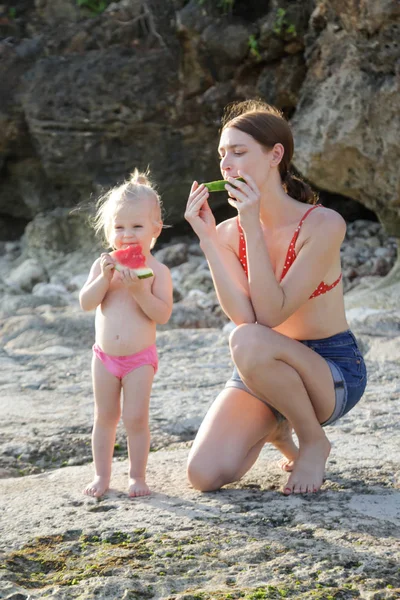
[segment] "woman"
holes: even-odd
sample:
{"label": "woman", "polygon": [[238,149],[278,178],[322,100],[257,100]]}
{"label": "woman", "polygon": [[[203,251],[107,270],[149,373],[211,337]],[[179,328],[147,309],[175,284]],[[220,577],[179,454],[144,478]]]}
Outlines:
{"label": "woman", "polygon": [[[209,410],[199,430],[189,456],[188,477],[194,487],[204,491],[214,490],[241,478],[254,463],[266,441],[274,444],[286,458],[282,468],[291,473],[282,491],[286,494],[318,491],[323,481],[325,464],[330,452],[330,443],[322,427],[334,422],[349,411],[360,399],[366,386],[366,371],[364,361],[346,320],[341,277],[340,250],[346,231],[345,220],[337,213],[316,203],[310,187],[290,173],[290,163],[293,153],[293,140],[289,125],[277,109],[258,101],[246,101],[232,106],[224,118],[219,147],[222,175],[225,180],[230,204],[238,210],[238,216],[224,221],[217,227],[208,203],[209,192],[205,186],[193,182],[184,216],[200,239],[200,244],[209,264],[219,302],[227,316],[237,325],[230,338],[230,348],[235,367],[234,373]],[[299,448],[292,441],[292,427],[298,436]]]}

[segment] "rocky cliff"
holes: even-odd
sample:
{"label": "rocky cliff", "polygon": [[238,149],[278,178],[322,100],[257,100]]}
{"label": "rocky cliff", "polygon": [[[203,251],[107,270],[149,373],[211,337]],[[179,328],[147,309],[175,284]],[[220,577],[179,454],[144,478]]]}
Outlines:
{"label": "rocky cliff", "polygon": [[297,146],[294,166],[319,189],[354,199],[375,212],[390,234],[399,237],[400,226],[398,121],[399,70],[398,21],[400,8],[396,0],[335,1],[323,0],[218,1],[200,0],[122,0],[115,2],[92,0],[15,0],[0,4],[1,63],[0,126],[0,238],[7,239],[19,237],[28,223],[43,213],[70,208],[98,194],[101,189],[122,180],[134,166],[150,166],[165,203],[167,223],[180,221],[190,182],[219,176],[215,150],[222,108],[232,100],[258,96],[282,108],[292,122]]}

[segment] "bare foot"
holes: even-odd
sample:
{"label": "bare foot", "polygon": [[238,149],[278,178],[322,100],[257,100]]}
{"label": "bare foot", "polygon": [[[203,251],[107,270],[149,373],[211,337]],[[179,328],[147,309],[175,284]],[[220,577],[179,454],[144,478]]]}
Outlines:
{"label": "bare foot", "polygon": [[292,472],[293,470],[294,464],[294,460],[288,460],[287,458],[283,458],[278,461],[278,466],[283,470],[287,472]]}
{"label": "bare foot", "polygon": [[83,494],[94,497],[100,497],[107,491],[109,484],[109,478],[106,477],[96,476],[92,482],[85,487]]}
{"label": "bare foot", "polygon": [[137,497],[146,496],[151,494],[150,490],[146,483],[144,478],[129,478],[129,486],[128,495],[131,497]]}
{"label": "bare foot", "polygon": [[278,465],[284,470],[289,472],[293,470],[294,462],[298,456],[298,449],[293,441],[292,434],[292,428],[286,420],[280,423],[277,429],[275,437],[269,440],[269,441],[286,457],[278,461]]}
{"label": "bare foot", "polygon": [[329,440],[324,436],[316,441],[305,444],[301,444],[298,456],[294,464],[293,470],[286,484],[283,489],[283,494],[288,495],[295,493],[302,493],[315,492],[319,490],[322,484],[325,470],[325,465],[330,452],[331,446]]}

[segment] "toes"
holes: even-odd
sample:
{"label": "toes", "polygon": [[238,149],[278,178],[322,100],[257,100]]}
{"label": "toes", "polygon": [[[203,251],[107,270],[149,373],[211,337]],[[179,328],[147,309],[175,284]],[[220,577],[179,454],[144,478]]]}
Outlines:
{"label": "toes", "polygon": [[103,488],[91,487],[89,487],[84,489],[83,493],[88,496],[92,497],[96,497],[96,498],[100,497],[104,494],[106,490],[101,489]]}

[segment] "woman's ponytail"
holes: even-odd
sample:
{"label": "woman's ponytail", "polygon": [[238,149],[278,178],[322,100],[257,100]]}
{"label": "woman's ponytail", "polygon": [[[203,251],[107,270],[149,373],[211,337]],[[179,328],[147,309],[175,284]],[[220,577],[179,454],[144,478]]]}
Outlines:
{"label": "woman's ponytail", "polygon": [[281,175],[282,181],[283,186],[287,194],[293,198],[301,202],[310,204],[314,204],[318,201],[318,197],[307,183],[287,170],[285,174]]}

